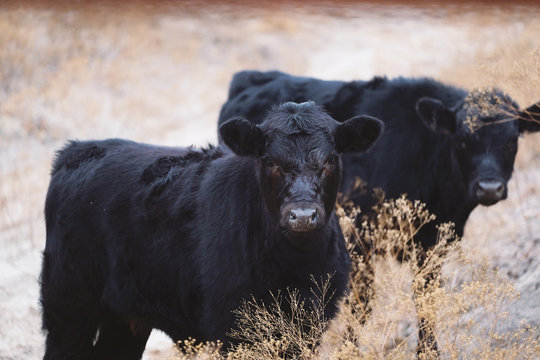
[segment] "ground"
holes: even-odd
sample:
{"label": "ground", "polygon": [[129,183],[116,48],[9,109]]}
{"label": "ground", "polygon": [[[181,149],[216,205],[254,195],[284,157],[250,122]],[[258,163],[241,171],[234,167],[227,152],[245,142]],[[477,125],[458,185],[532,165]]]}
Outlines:
{"label": "ground", "polygon": [[[43,354],[43,335],[40,328],[39,276],[45,229],[43,207],[54,152],[68,139],[96,139],[119,137],[150,143],[171,145],[206,144],[216,142],[216,124],[220,106],[226,99],[228,84],[234,72],[245,69],[281,70],[292,74],[342,80],[367,79],[375,75],[400,76],[430,76],[468,89],[495,85],[501,87],[524,107],[540,99],[540,6],[523,4],[436,4],[426,7],[390,1],[382,5],[314,2],[307,6],[299,2],[278,2],[262,8],[209,1],[205,6],[138,2],[117,6],[93,5],[88,7],[11,5],[0,6],[0,199],[0,359],[39,359]],[[485,255],[493,268],[497,266],[521,294],[510,314],[511,324],[523,320],[540,325],[540,134],[524,136],[520,141],[514,176],[509,185],[509,199],[494,206],[475,209],[467,225],[463,246],[470,251]],[[170,343],[154,331],[145,354],[146,359],[164,358],[171,353]]]}

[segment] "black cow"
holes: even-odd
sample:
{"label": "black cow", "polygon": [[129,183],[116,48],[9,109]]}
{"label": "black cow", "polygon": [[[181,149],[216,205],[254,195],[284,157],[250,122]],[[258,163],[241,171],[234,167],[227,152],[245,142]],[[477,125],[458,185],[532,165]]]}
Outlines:
{"label": "black cow", "polygon": [[341,179],[341,153],[366,150],[378,138],[382,123],[370,117],[356,117],[340,124],[312,103],[287,103],[275,108],[259,126],[238,117],[220,125],[220,136],[227,147],[210,147],[202,149],[157,147],[118,139],[69,143],[58,155],[54,163],[45,209],[47,235],[41,278],[41,300],[43,312],[43,327],[47,333],[45,359],[140,359],[152,327],[161,329],[174,340],[186,339],[233,341],[225,335],[234,323],[233,310],[252,295],[263,302],[271,301],[270,291],[297,289],[308,306],[313,298],[311,274],[317,279],[331,273],[330,292],[335,294],[325,309],[325,316],[330,319],[336,311],[336,303],[347,287],[350,262],[336,216],[333,210]]}
{"label": "black cow", "polygon": [[[538,103],[521,112],[516,103],[501,91],[471,92],[427,78],[412,79],[406,78],[389,79],[377,77],[369,81],[327,81],[303,77],[297,77],[275,71],[268,72],[244,71],[235,74],[231,83],[228,98],[220,113],[220,123],[233,116],[245,116],[256,123],[260,122],[273,104],[285,101],[301,101],[312,100],[321,105],[339,122],[355,114],[366,114],[381,119],[385,125],[385,133],[370,152],[359,154],[346,154],[343,158],[344,169],[342,188],[347,193],[358,176],[366,182],[369,188],[382,188],[388,197],[396,198],[405,193],[411,199],[425,202],[429,210],[437,216],[436,221],[423,227],[415,239],[425,250],[436,243],[436,225],[445,222],[454,222],[457,235],[462,236],[466,221],[473,209],[479,204],[489,206],[507,197],[507,185],[512,173],[519,135],[526,131],[540,131],[540,109]],[[374,202],[371,192],[351,192],[351,199],[365,211],[369,212]]]}

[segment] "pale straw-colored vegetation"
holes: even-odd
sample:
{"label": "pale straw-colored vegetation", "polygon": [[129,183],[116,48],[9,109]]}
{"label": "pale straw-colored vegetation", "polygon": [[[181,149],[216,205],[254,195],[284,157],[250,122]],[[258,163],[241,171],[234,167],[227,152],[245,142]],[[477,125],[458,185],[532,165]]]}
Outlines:
{"label": "pale straw-colored vegetation", "polygon": [[[40,329],[38,280],[45,237],[43,207],[53,153],[68,139],[98,139],[116,137],[168,145],[205,144],[216,141],[216,123],[220,106],[226,99],[228,84],[233,73],[242,69],[281,70],[294,74],[331,79],[367,79],[375,75],[402,76],[429,76],[468,88],[501,87],[524,108],[540,99],[538,52],[540,45],[540,10],[537,6],[440,4],[424,9],[418,6],[338,3],[316,6],[289,2],[254,8],[213,2],[206,6],[178,7],[178,3],[133,1],[108,7],[105,3],[49,6],[39,3],[6,2],[0,8],[0,222],[0,359],[41,359],[43,352],[43,336]],[[530,351],[538,351],[540,252],[540,135],[526,135],[520,142],[513,179],[509,184],[509,198],[493,207],[476,209],[470,218],[461,245],[442,254],[443,270],[442,287],[433,291],[427,309],[437,316],[437,336],[443,352],[449,358],[462,353],[464,358],[530,358]],[[411,358],[416,341],[416,316],[412,294],[414,276],[420,270],[393,260],[393,253],[373,256],[374,286],[371,293],[360,281],[354,281],[349,301],[323,334],[319,347],[310,346],[309,337],[295,337],[314,357],[345,357],[360,354],[366,358]],[[155,333],[148,344],[145,359],[160,359],[175,355],[170,345]],[[373,296],[371,315],[365,320],[361,308],[351,311],[366,295]],[[245,354],[260,354],[265,344],[245,349]],[[366,265],[356,258],[358,272]],[[287,346],[282,339],[277,348]],[[345,222],[348,212],[340,214]]]}

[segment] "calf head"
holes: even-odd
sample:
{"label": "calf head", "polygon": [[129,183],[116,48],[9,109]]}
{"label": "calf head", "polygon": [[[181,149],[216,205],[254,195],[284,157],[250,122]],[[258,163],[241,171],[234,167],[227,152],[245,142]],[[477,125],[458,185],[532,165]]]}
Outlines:
{"label": "calf head", "polygon": [[428,128],[436,132],[444,134],[451,139],[451,158],[455,168],[459,169],[464,186],[467,190],[471,203],[489,206],[507,197],[507,183],[511,176],[518,145],[518,136],[525,131],[540,131],[539,116],[540,105],[536,104],[525,110],[520,111],[516,103],[505,94],[497,90],[477,91],[469,93],[465,99],[453,108],[449,108],[437,99],[425,97],[418,100],[416,107],[418,114]]}
{"label": "calf head", "polygon": [[261,124],[256,125],[242,118],[233,118],[222,124],[219,129],[220,135],[226,145],[239,155],[255,157],[258,183],[269,213],[275,224],[291,237],[301,237],[324,228],[334,207],[341,180],[341,154],[355,151],[363,151],[369,148],[379,136],[382,130],[382,124],[379,120],[366,116],[356,116],[340,124],[312,102],[298,104],[290,102],[273,108]]}

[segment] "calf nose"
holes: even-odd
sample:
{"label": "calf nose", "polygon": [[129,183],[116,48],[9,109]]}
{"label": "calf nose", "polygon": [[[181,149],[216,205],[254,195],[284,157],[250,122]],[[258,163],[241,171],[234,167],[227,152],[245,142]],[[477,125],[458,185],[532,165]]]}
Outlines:
{"label": "calf nose", "polygon": [[502,181],[496,180],[480,180],[477,184],[475,193],[480,203],[486,205],[490,205],[495,203],[500,200],[503,196],[505,189],[505,185]]}
{"label": "calf nose", "polygon": [[318,226],[319,217],[316,209],[309,208],[293,209],[289,210],[288,217],[288,222],[290,230],[297,232],[308,232],[313,230]]}

